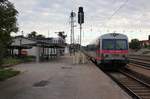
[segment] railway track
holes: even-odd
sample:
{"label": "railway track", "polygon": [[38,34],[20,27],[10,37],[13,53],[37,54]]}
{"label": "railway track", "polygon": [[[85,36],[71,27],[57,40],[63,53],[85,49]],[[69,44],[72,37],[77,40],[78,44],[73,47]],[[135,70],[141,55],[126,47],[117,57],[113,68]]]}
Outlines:
{"label": "railway track", "polygon": [[[133,68],[126,67],[124,69],[126,69],[128,71],[128,73],[131,73],[133,76],[140,79],[140,80],[144,81],[145,83],[150,84],[150,77],[149,74],[147,74],[149,70],[148,70],[144,68],[142,71],[141,70],[135,71]],[[139,69],[142,69],[142,68],[139,68]],[[145,70],[144,69],[145,69]]]}
{"label": "railway track", "polygon": [[143,67],[147,67],[147,70],[149,68],[150,70],[150,57],[146,56],[148,57],[143,56],[145,57],[139,56],[135,56],[131,57],[130,55],[129,59],[131,63],[143,66]]}
{"label": "railway track", "polygon": [[[126,69],[122,68],[124,69],[117,70],[119,71],[112,72],[108,71],[103,71],[108,75],[121,87],[130,95],[134,98],[132,99],[150,99],[150,83],[145,82],[146,80],[150,81],[149,80],[148,78],[143,76],[144,75],[139,75],[139,74],[135,72],[131,72],[130,70]],[[150,65],[145,63],[145,61],[141,60],[140,62],[133,62],[136,64],[141,65],[147,68],[149,68]],[[139,61],[141,59],[137,60]],[[148,60],[147,62],[149,62]]]}
{"label": "railway track", "polygon": [[129,66],[133,66],[141,68],[148,70],[150,70],[150,66],[147,67],[145,66],[134,63],[130,63],[126,65]]}
{"label": "railway track", "polygon": [[150,85],[137,78],[132,75],[127,73],[127,72],[123,70],[119,70],[118,72],[107,72],[108,75],[118,84],[124,89],[125,89],[126,92],[130,94],[133,98],[134,99],[150,99]]}
{"label": "railway track", "polygon": [[150,61],[150,56],[146,55],[129,55],[128,57],[132,59],[141,60],[146,61]]}

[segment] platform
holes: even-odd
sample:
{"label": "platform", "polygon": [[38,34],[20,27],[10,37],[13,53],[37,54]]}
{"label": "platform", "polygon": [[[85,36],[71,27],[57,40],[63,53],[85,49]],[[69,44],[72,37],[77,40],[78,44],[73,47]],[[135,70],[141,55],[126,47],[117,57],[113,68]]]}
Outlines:
{"label": "platform", "polygon": [[126,94],[120,87],[107,76],[92,63],[89,62],[85,64],[77,65],[73,65],[72,62],[72,58],[69,56],[64,56],[54,60],[49,61],[51,62],[37,63],[21,64],[14,67],[12,67],[23,72],[21,74],[17,76],[0,83],[0,99],[131,99],[131,97]]}

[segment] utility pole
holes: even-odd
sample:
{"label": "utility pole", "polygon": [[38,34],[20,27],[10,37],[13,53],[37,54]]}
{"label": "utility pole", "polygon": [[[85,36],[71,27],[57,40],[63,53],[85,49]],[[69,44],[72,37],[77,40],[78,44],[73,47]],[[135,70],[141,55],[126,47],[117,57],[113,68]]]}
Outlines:
{"label": "utility pole", "polygon": [[71,20],[71,28],[70,41],[71,49],[71,53],[73,50],[73,53],[75,49],[74,48],[74,42],[75,44],[74,37],[74,17],[76,16],[75,12],[72,11],[70,16]]}

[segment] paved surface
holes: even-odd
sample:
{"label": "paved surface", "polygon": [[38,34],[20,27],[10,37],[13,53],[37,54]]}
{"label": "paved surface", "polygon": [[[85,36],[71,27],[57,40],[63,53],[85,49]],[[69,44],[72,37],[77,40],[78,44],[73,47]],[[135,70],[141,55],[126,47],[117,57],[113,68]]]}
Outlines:
{"label": "paved surface", "polygon": [[0,99],[132,99],[128,95],[117,86],[114,82],[95,66],[91,63],[84,64],[80,65],[72,65],[71,60],[68,55],[64,57],[61,57],[60,60],[56,60],[45,63],[39,63],[33,64],[35,63],[17,65],[17,66],[13,67],[18,70],[21,70],[22,72],[21,74],[17,76],[0,83]]}

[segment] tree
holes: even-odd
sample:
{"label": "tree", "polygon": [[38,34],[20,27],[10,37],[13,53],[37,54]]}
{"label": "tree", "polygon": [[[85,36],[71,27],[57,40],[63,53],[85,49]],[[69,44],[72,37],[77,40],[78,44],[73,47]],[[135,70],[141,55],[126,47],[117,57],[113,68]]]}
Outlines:
{"label": "tree", "polygon": [[11,38],[10,34],[13,32],[17,32],[18,31],[17,20],[18,11],[17,11],[12,3],[7,0],[0,0],[0,66],[2,62],[1,59],[2,61],[2,59],[5,55],[8,47],[11,43]]}
{"label": "tree", "polygon": [[28,34],[28,38],[35,38],[37,34],[37,32],[36,31],[32,31],[32,32]]}
{"label": "tree", "polygon": [[58,36],[65,40],[65,38],[68,36],[63,34],[65,33],[63,32],[58,32]]}
{"label": "tree", "polygon": [[41,39],[45,38],[45,36],[41,34],[37,34],[37,32],[35,31],[33,31],[27,35],[28,38],[35,39]]}
{"label": "tree", "polygon": [[137,50],[141,48],[140,41],[137,39],[132,39],[130,43],[129,42],[129,46],[132,50],[133,49]]}
{"label": "tree", "polygon": [[41,39],[45,38],[45,36],[40,34],[36,36],[36,39]]}

